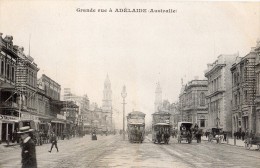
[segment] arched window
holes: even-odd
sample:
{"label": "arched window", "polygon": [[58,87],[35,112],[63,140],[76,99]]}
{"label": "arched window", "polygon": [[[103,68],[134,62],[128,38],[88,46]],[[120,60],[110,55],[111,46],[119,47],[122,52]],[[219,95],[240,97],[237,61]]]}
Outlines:
{"label": "arched window", "polygon": [[14,74],[15,70],[14,72],[14,67],[12,67],[11,72],[11,80],[14,81],[15,77],[15,72]]}

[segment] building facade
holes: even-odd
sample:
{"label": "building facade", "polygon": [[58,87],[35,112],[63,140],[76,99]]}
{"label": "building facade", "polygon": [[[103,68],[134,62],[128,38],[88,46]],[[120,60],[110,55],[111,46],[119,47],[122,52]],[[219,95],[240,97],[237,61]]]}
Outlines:
{"label": "building facade", "polygon": [[25,56],[23,47],[18,48],[18,55],[19,57],[17,61],[16,78],[16,90],[19,96],[18,99],[19,105],[20,119],[23,120],[33,120],[36,124],[38,126],[40,121],[39,120],[39,115],[37,110],[38,108],[38,100],[37,95],[38,89],[37,80],[37,76],[39,69],[33,58],[29,55]]}
{"label": "building facade", "polygon": [[255,47],[254,51],[256,55],[256,100],[255,98],[256,110],[254,115],[255,129],[255,133],[259,135],[260,135],[260,40],[257,41],[256,49]]}
{"label": "building facade", "polygon": [[200,128],[205,129],[207,128],[208,120],[208,110],[205,97],[208,91],[207,84],[208,86],[208,84],[207,80],[193,80],[189,82],[188,82],[182,90],[179,97],[180,106],[181,118],[182,121],[192,122],[193,124],[197,123]]}
{"label": "building facade", "polygon": [[19,119],[18,102],[15,86],[16,80],[16,74],[18,55],[18,46],[14,46],[13,43],[13,37],[8,35],[4,38],[2,37],[3,33],[0,33],[0,142],[5,141],[7,141],[9,135],[13,133],[15,128],[15,121]]}
{"label": "building facade", "polygon": [[256,54],[253,49],[249,54],[242,58],[238,57],[235,63],[231,66],[232,80],[232,130],[233,132],[250,130],[248,131],[254,130],[253,126],[254,128],[253,116],[255,112],[255,106],[256,78],[256,73],[255,69],[256,61]]}
{"label": "building facade", "polygon": [[235,61],[238,55],[236,54],[232,54],[234,55],[220,55],[214,63],[210,64],[208,64],[208,68],[205,72],[205,76],[208,80],[208,91],[206,95],[207,102],[208,106],[208,127],[211,128],[217,127],[218,128],[222,128],[224,132],[225,131],[230,132],[232,131],[232,118],[231,120],[232,112],[231,102],[232,98],[232,83],[231,78],[232,80],[232,75],[230,69]]}

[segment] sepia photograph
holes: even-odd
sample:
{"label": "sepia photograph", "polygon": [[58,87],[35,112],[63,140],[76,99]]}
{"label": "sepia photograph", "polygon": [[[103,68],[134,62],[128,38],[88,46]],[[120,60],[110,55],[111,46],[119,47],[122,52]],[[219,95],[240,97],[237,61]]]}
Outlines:
{"label": "sepia photograph", "polygon": [[0,0],[0,168],[202,168],[206,167],[219,168],[260,168],[260,1],[203,1],[189,0],[185,1],[171,0]]}

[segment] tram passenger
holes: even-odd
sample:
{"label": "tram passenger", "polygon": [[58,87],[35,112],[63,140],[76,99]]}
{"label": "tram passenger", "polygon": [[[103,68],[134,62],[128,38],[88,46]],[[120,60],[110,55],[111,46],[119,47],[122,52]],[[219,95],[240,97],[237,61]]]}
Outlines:
{"label": "tram passenger", "polygon": [[183,125],[182,124],[180,128],[181,132],[181,134],[182,136],[184,132],[182,131],[186,131],[186,127]]}
{"label": "tram passenger", "polygon": [[168,144],[170,136],[169,132],[167,130],[164,134],[164,140],[165,144]]}
{"label": "tram passenger", "polygon": [[162,135],[161,131],[158,131],[156,135],[158,143],[160,144],[161,143]]}

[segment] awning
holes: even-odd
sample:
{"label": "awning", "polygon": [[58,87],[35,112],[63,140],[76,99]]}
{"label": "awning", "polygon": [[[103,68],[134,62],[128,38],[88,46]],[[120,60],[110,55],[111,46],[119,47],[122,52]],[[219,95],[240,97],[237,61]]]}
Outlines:
{"label": "awning", "polygon": [[143,123],[128,123],[131,125],[146,125]]}
{"label": "awning", "polygon": [[155,123],[157,124],[153,124],[156,125],[169,126],[171,124],[163,123]]}
{"label": "awning", "polygon": [[54,119],[50,121],[52,122],[50,123],[57,123],[66,124],[66,120]]}
{"label": "awning", "polygon": [[10,85],[12,84],[7,83],[3,82],[5,83],[0,83],[0,90],[5,91],[15,91],[15,86]]}
{"label": "awning", "polygon": [[54,105],[57,105],[63,108],[79,108],[78,104],[77,106],[73,101],[64,101],[56,100],[52,100],[50,103]]}

